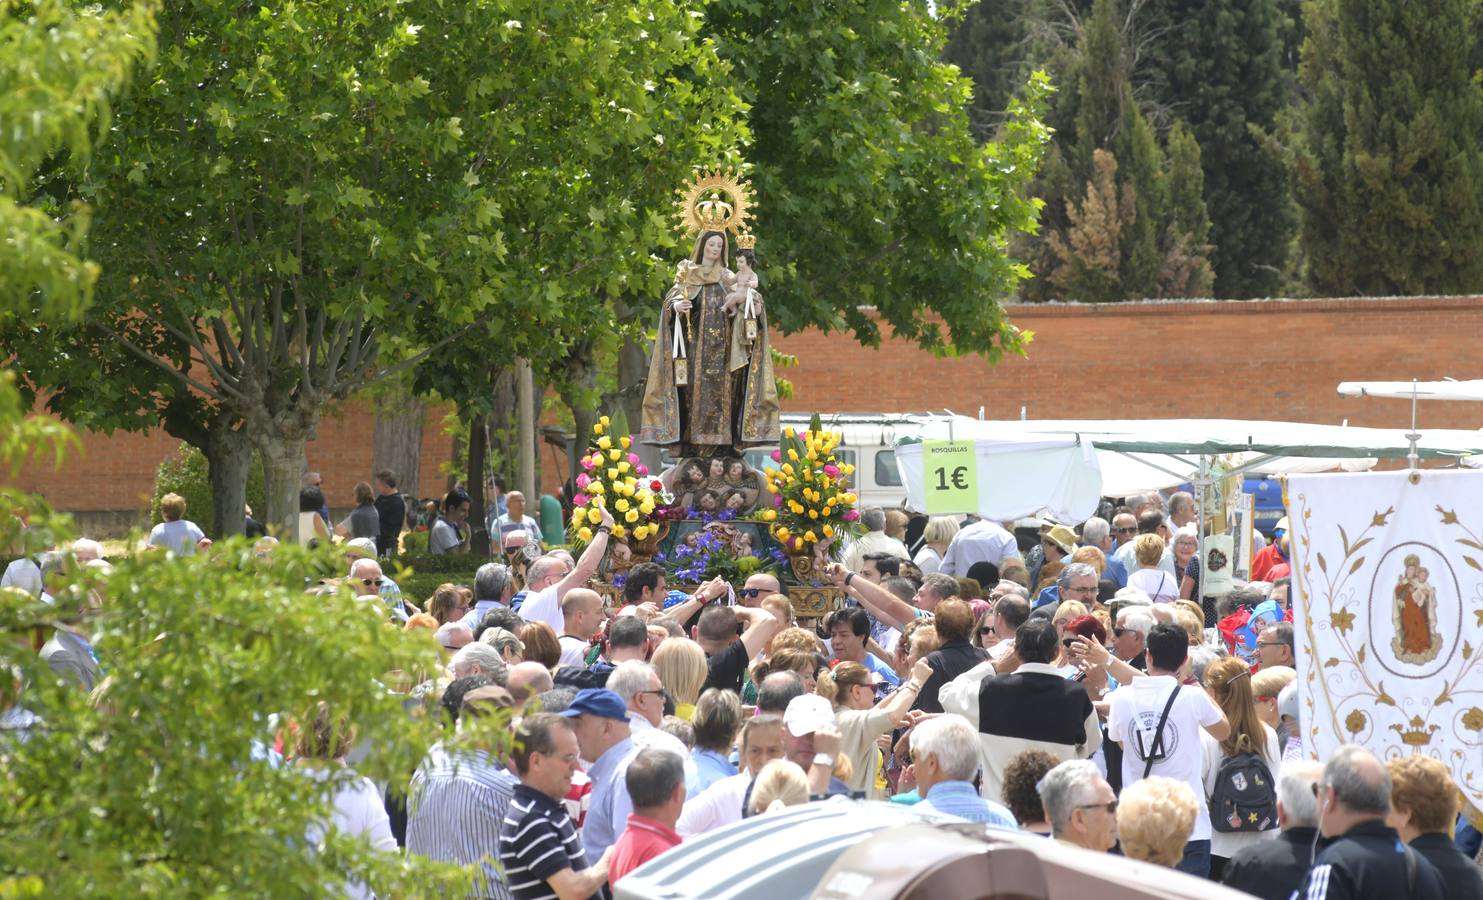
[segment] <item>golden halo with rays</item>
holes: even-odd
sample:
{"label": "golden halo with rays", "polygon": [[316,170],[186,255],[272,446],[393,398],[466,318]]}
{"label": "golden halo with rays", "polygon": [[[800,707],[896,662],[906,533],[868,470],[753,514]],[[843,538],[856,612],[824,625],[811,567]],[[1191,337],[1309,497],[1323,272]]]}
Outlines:
{"label": "golden halo with rays", "polygon": [[677,229],[690,237],[705,231],[729,231],[739,234],[747,230],[747,223],[755,207],[750,186],[734,169],[728,167],[701,172],[687,185],[676,192],[682,198],[677,204]]}

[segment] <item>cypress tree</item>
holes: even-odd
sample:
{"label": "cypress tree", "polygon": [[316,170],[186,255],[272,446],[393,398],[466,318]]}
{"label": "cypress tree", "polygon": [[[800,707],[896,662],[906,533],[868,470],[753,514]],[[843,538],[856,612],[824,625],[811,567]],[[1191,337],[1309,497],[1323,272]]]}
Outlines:
{"label": "cypress tree", "polygon": [[1212,223],[1211,235],[1218,297],[1268,296],[1279,290],[1295,226],[1286,176],[1273,142],[1264,139],[1291,96],[1291,80],[1282,66],[1287,19],[1276,0],[1155,0],[1145,9],[1146,25],[1159,36],[1148,44],[1145,76],[1160,108],[1173,111],[1187,122],[1201,149],[1206,198]]}
{"label": "cypress tree", "polygon": [[1294,156],[1295,193],[1301,208],[1301,242],[1311,286],[1316,293],[1367,295],[1476,292],[1483,286],[1483,95],[1471,72],[1477,45],[1476,5],[1470,0],[1310,0],[1299,76],[1307,94]]}

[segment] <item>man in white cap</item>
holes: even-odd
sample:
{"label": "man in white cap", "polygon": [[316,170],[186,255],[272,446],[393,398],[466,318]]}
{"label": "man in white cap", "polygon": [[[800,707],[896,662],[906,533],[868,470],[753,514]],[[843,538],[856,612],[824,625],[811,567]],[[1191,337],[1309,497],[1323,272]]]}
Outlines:
{"label": "man in white cap", "polygon": [[1273,533],[1273,539],[1270,544],[1255,554],[1252,560],[1250,581],[1273,581],[1270,575],[1273,568],[1280,564],[1289,564],[1287,533],[1289,526],[1289,519],[1285,516],[1278,521]]}
{"label": "man in white cap", "polygon": [[816,694],[803,694],[790,701],[784,713],[784,736],[786,757],[807,773],[811,795],[848,794],[848,786],[833,776],[833,769],[840,749],[841,735],[835,724],[835,715],[832,703],[826,698]]}

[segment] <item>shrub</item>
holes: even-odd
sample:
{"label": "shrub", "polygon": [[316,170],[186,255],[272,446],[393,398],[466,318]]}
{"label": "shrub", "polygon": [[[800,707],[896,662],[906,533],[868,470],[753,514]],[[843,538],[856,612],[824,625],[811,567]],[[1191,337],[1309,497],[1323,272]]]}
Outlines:
{"label": "shrub", "polygon": [[[203,453],[192,445],[182,442],[175,453],[161,462],[156,473],[149,511],[149,523],[161,522],[160,500],[167,493],[179,494],[187,502],[186,517],[197,524],[210,538],[217,539],[212,518],[212,507],[208,465]],[[246,501],[259,517],[264,513],[266,506],[263,467],[260,458],[255,453],[247,474]]]}

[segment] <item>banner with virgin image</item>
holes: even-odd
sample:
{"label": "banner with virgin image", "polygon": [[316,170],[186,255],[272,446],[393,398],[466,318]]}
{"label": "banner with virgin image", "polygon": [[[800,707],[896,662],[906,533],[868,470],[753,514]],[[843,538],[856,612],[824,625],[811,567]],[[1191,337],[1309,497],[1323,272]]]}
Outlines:
{"label": "banner with virgin image", "polygon": [[1483,639],[1483,473],[1462,470],[1289,476],[1287,490],[1294,583],[1293,603],[1304,747],[1311,759],[1327,759],[1339,744],[1363,744],[1383,760],[1423,753],[1448,765],[1476,820],[1483,809],[1483,667],[1478,664]]}

